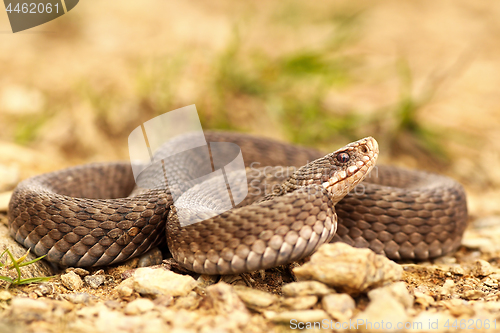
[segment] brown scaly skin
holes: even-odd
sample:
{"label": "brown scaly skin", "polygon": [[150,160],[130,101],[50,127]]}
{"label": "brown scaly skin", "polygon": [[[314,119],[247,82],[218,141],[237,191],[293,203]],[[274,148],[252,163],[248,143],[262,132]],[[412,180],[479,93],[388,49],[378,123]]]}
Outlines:
{"label": "brown scaly skin", "polygon": [[[175,258],[188,268],[201,273],[218,274],[233,273],[270,267],[303,257],[328,240],[341,240],[356,246],[368,247],[391,258],[428,259],[454,251],[459,245],[467,220],[465,193],[459,184],[448,178],[432,174],[389,167],[377,167],[368,178],[341,200],[347,190],[352,188],[349,183],[356,173],[347,169],[332,175],[324,170],[331,169],[336,152],[323,157],[318,151],[235,133],[207,133],[208,142],[228,141],[238,144],[242,150],[246,166],[255,168],[270,165],[304,165],[293,176],[281,185],[282,195],[275,195],[266,201],[234,209],[208,221],[181,230],[172,223],[167,226],[167,238]],[[20,183],[14,193],[9,206],[9,223],[11,235],[38,255],[48,254],[46,259],[67,266],[96,266],[117,263],[145,252],[165,240],[165,223],[171,210],[172,197],[168,191],[153,190],[127,198],[135,184],[129,162],[116,162],[81,166],[34,177]],[[362,151],[354,149],[348,152],[351,163]],[[335,210],[340,217],[335,237]],[[307,167],[306,163],[319,158]]]}

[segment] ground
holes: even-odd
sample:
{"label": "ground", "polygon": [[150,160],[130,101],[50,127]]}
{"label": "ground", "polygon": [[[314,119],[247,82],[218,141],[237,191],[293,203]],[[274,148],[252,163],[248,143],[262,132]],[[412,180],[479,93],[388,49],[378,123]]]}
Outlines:
{"label": "ground", "polygon": [[[380,142],[380,162],[443,173],[461,182],[467,191],[470,220],[461,249],[454,255],[427,263],[400,263],[404,271],[402,277],[414,303],[403,311],[410,319],[431,312],[457,319],[492,319],[499,315],[498,287],[500,171],[499,100],[500,47],[496,40],[500,26],[500,4],[468,0],[452,1],[321,1],[268,1],[264,3],[237,3],[221,0],[213,2],[126,2],[79,3],[71,12],[47,24],[12,36],[6,14],[0,14],[0,171],[0,206],[2,222],[6,223],[6,208],[10,192],[18,181],[37,174],[87,162],[128,159],[127,135],[142,123],[162,113],[195,103],[204,128],[242,131],[329,151],[368,134]],[[95,289],[84,283],[77,291],[64,287],[58,274],[43,293],[38,285],[9,288],[9,294],[0,294],[1,317],[13,319],[13,324],[52,331],[68,328],[67,323],[80,320],[82,329],[99,321],[126,315],[128,326],[141,331],[136,321],[148,316],[160,326],[192,321],[197,314],[213,314],[215,294],[231,291],[212,290],[208,297],[202,287],[192,295],[160,299],[150,296],[140,297],[154,299],[154,310],[123,315],[127,304],[140,295],[120,296],[115,289],[123,280],[123,271],[133,266],[104,268],[105,284]],[[272,271],[263,277],[272,280],[261,284],[256,276],[241,278],[237,282],[281,296],[271,307],[281,307],[287,298],[280,293],[281,274]],[[259,331],[269,328],[285,331],[285,326],[265,315],[269,309],[245,304],[251,316],[246,329]],[[28,304],[39,317],[25,318],[13,309],[12,297],[36,298],[43,306]],[[355,296],[354,316],[364,312],[372,300],[364,292]],[[86,293],[89,298],[65,300],[63,294]],[[311,309],[323,308],[321,295]],[[55,299],[54,303],[43,303],[45,298]],[[294,280],[285,274],[284,283]],[[109,317],[96,315],[100,310]],[[99,307],[104,302],[108,312]]]}

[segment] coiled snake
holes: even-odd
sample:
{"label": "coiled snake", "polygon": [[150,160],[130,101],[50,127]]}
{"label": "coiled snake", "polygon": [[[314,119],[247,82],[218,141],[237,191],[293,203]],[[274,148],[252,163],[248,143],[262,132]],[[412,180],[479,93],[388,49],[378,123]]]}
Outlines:
{"label": "coiled snake", "polygon": [[[48,260],[64,266],[99,266],[121,262],[146,252],[166,239],[173,257],[186,268],[203,274],[231,274],[268,268],[300,259],[313,253],[322,243],[341,240],[357,247],[368,247],[393,259],[427,259],[450,253],[459,247],[467,220],[465,192],[460,184],[446,177],[419,171],[412,171],[386,166],[374,167],[378,154],[378,144],[372,137],[359,140],[325,156],[318,151],[242,134],[214,132],[205,134],[208,142],[235,142],[241,149],[247,170],[249,180],[249,195],[238,207],[198,223],[183,227],[178,224],[170,190],[158,189],[134,191],[135,183],[130,163],[120,162],[83,165],[34,177],[21,182],[14,192],[9,205],[9,226],[11,234],[17,241]],[[274,191],[263,191],[259,184],[274,185]],[[302,166],[296,170],[278,166]],[[255,168],[256,161],[260,169]]]}

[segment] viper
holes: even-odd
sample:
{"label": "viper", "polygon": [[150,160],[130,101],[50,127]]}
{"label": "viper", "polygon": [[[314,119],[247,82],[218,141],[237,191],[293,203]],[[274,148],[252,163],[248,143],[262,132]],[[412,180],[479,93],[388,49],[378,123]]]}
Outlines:
{"label": "viper", "polygon": [[[448,177],[416,170],[408,170],[390,166],[376,166],[379,149],[376,139],[369,137],[354,142],[326,155],[316,150],[237,133],[209,132],[205,134],[207,142],[232,142],[240,147],[245,165],[249,191],[244,201],[224,212],[214,202],[206,203],[195,195],[199,192],[186,190],[174,205],[173,186],[137,187],[131,162],[116,162],[82,165],[33,177],[19,183],[9,203],[9,227],[12,237],[39,256],[46,255],[46,259],[59,265],[81,267],[115,264],[140,255],[166,241],[174,259],[187,269],[204,274],[233,274],[273,267],[301,259],[311,254],[324,242],[342,241],[357,247],[367,247],[392,259],[431,259],[454,251],[459,247],[467,222],[466,194],[462,186]],[[179,210],[181,200],[187,208],[215,211],[211,217],[185,226],[180,223]],[[166,167],[182,171],[199,169],[196,159],[172,160]],[[212,190],[210,180],[197,186],[210,194]]]}

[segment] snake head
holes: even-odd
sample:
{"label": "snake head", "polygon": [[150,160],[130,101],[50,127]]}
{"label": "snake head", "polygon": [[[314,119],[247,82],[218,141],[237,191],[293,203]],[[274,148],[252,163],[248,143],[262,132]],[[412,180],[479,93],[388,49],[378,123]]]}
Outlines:
{"label": "snake head", "polygon": [[311,162],[300,168],[281,186],[285,193],[289,192],[312,185],[321,185],[328,193],[333,203],[338,202],[359,184],[369,173],[375,165],[379,151],[377,141],[371,137],[367,137],[351,143],[323,157]]}
{"label": "snake head", "polygon": [[333,202],[338,202],[353,189],[368,175],[375,165],[379,154],[378,142],[373,137],[367,137],[351,143],[324,157],[330,162],[330,169],[328,174],[324,176],[322,186],[327,190],[331,197]]}

